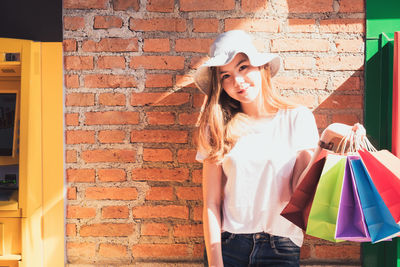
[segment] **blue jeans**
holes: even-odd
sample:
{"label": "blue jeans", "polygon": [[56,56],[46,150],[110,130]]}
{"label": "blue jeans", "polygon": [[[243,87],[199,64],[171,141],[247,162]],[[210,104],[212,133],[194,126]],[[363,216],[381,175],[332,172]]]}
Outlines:
{"label": "blue jeans", "polygon": [[292,242],[289,238],[271,235],[267,233],[243,234],[235,234],[227,232],[223,232],[221,235],[221,242],[224,267],[259,266],[269,266],[284,267],[282,266],[292,267],[299,266],[300,254],[300,248]]}

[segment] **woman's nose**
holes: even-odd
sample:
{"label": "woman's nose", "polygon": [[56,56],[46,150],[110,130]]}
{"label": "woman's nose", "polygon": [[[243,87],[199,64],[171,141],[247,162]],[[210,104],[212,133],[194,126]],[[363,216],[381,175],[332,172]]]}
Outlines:
{"label": "woman's nose", "polygon": [[239,85],[244,82],[244,79],[242,75],[238,74],[234,74],[234,77],[235,83]]}

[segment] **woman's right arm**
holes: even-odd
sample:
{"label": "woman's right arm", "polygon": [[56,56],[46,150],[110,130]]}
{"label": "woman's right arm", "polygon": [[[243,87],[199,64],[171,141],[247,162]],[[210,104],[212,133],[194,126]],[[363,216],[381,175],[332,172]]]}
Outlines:
{"label": "woman's right arm", "polygon": [[203,163],[203,181],[202,185],[203,189],[203,225],[204,235],[208,259],[209,266],[223,267],[221,244],[221,208],[222,186],[222,165],[205,160]]}

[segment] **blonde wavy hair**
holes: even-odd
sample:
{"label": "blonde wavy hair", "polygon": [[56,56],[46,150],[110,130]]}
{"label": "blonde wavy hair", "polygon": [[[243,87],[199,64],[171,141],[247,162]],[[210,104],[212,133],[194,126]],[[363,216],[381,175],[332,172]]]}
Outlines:
{"label": "blonde wavy hair", "polygon": [[[242,111],[240,102],[230,97],[224,90],[221,85],[219,77],[219,67],[210,67],[211,78],[209,94],[207,98],[207,101],[200,119],[199,127],[196,141],[199,151],[206,154],[206,159],[215,162],[221,162],[226,154],[231,150],[239,138],[249,133],[249,126],[253,120]],[[280,109],[288,109],[295,108],[297,105],[283,98],[276,89],[272,86],[270,68],[268,64],[260,67],[262,79],[262,84],[261,97],[262,101],[261,106],[265,114],[274,114]]]}

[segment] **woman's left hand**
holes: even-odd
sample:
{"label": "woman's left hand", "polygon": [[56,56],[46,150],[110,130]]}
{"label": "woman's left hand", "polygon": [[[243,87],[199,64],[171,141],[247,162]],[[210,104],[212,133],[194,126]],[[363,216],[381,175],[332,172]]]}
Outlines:
{"label": "woman's left hand", "polygon": [[335,150],[339,144],[343,137],[347,136],[352,131],[353,131],[355,135],[363,137],[366,135],[366,131],[364,127],[360,123],[356,123],[352,126],[341,123],[333,123],[328,126],[323,132],[321,136],[321,141],[322,141],[327,144],[331,142],[333,143],[333,149]]}

